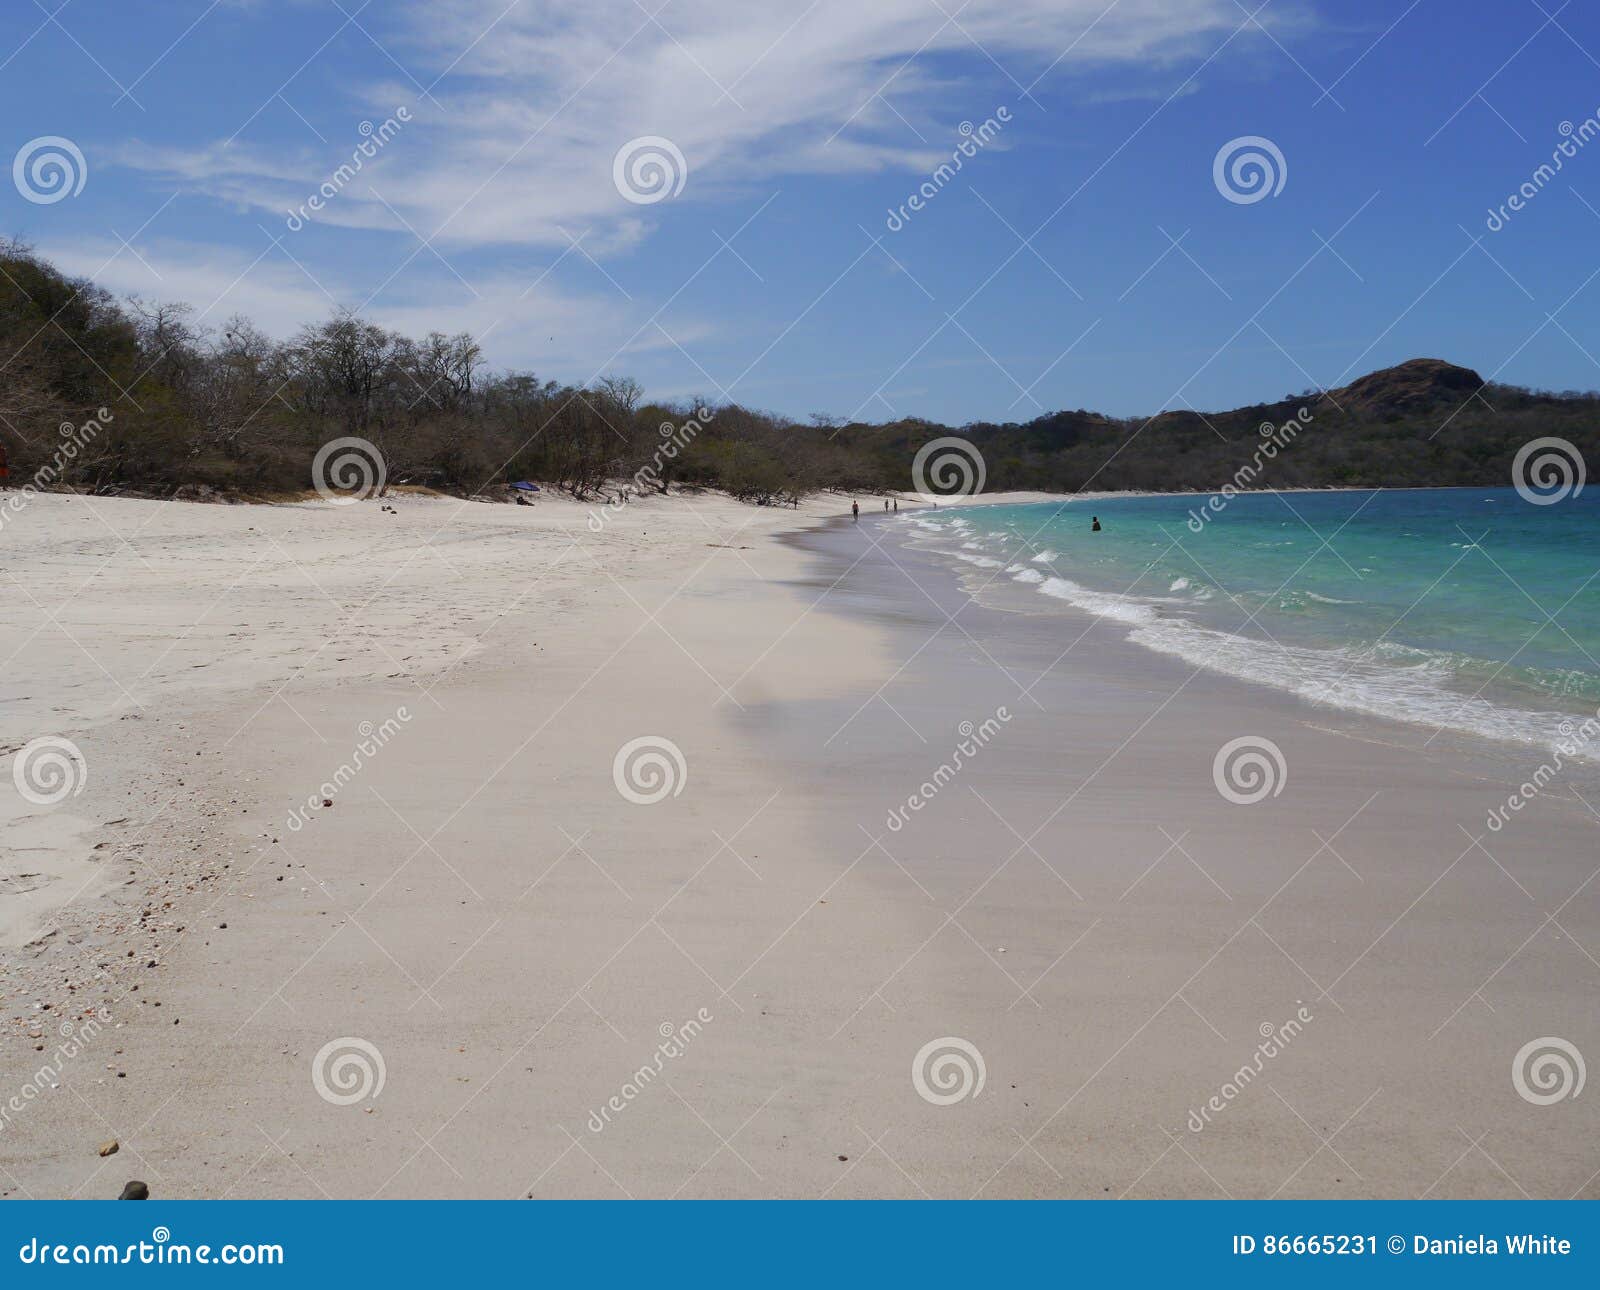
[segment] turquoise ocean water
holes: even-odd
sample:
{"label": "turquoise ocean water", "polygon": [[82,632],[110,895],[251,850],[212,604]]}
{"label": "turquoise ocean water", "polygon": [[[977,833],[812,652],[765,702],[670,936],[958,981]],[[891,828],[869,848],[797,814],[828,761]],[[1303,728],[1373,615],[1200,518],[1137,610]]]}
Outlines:
{"label": "turquoise ocean water", "polygon": [[[905,513],[898,523],[924,545],[962,562],[979,582],[1011,585],[1124,624],[1136,643],[1224,673],[1293,692],[1315,702],[1518,743],[1549,746],[1572,734],[1572,717],[1594,715],[1600,694],[1600,489],[1540,507],[1508,488],[1245,494],[1210,512],[1205,497],[1134,497]],[[1600,761],[1600,740],[1585,752]]]}

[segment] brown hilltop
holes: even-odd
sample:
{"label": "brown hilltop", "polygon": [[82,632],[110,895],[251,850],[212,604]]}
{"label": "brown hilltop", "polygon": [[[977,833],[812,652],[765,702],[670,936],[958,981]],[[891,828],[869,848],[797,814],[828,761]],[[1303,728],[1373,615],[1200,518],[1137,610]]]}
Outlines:
{"label": "brown hilltop", "polygon": [[[1358,421],[1389,421],[1443,407],[1455,410],[1485,386],[1479,373],[1435,358],[1415,358],[1395,366],[1370,372],[1345,386],[1326,391],[1314,404],[1320,420],[1342,416]],[[1166,410],[1147,420],[1147,428],[1195,439],[1232,430],[1248,422],[1253,431],[1257,422],[1279,422],[1293,415],[1296,408],[1305,405],[1308,395],[1290,396],[1275,402],[1201,413],[1185,409]]]}
{"label": "brown hilltop", "polygon": [[1346,411],[1365,416],[1382,418],[1416,411],[1447,402],[1459,405],[1485,386],[1478,372],[1433,358],[1416,358],[1392,367],[1372,372],[1342,388],[1330,391],[1328,396]]}

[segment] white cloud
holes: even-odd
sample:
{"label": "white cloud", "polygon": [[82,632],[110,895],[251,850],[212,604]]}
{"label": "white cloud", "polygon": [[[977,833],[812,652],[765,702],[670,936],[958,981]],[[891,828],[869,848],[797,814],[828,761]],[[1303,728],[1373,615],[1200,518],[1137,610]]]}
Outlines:
{"label": "white cloud", "polygon": [[[616,354],[620,364],[630,355],[699,343],[712,334],[709,326],[694,319],[673,321],[670,339],[654,326],[642,330],[638,311],[621,298],[573,295],[559,290],[535,268],[516,276],[500,269],[492,277],[465,285],[445,272],[395,280],[395,289],[361,311],[369,320],[417,337],[434,330],[450,333],[465,331],[477,337],[492,365],[587,382],[604,356]],[[183,242],[140,241],[136,255],[109,239],[38,246],[38,252],[70,275],[88,277],[113,293],[194,305],[196,323],[217,330],[239,313],[279,339],[341,307],[361,306],[369,292],[341,279],[318,274],[317,282],[279,251],[271,250],[259,260],[237,249]]]}
{"label": "white cloud", "polygon": [[[396,231],[394,260],[417,249],[413,229],[468,278],[470,289],[426,249],[391,280],[361,267],[386,256],[330,261],[326,241],[291,237],[252,264],[259,247],[140,241],[146,264],[112,241],[40,248],[69,272],[90,276],[114,291],[194,303],[213,327],[239,312],[280,338],[341,304],[408,333],[468,331],[480,337],[491,363],[582,381],[605,356],[663,351],[662,369],[693,378],[672,342],[693,351],[715,334],[712,323],[673,314],[670,339],[655,325],[638,330],[648,310],[597,281],[593,295],[559,289],[524,257],[549,262],[561,251],[581,273],[570,239],[599,259],[639,244],[659,221],[682,210],[736,197],[750,209],[793,176],[925,171],[948,157],[958,122],[988,118],[1003,102],[1024,120],[1027,88],[1038,80],[1041,96],[1074,76],[1079,98],[1162,94],[1227,40],[1232,52],[1261,42],[1235,0],[814,0],[592,0],[558,7],[526,0],[411,0],[384,20],[376,6],[361,20],[389,53],[340,67],[355,98],[343,128],[319,116],[327,144],[268,145],[261,125],[201,147],[127,141],[114,161],[246,211],[271,237],[361,146],[360,118],[379,125],[406,106],[412,117],[307,221],[342,229]],[[669,138],[688,161],[684,192],[660,207],[627,203],[613,184],[613,159],[622,144],[645,134]],[[1302,21],[1282,0],[1260,18],[1282,28]],[[1071,136],[1070,120],[1028,115],[1041,131]]]}
{"label": "white cloud", "polygon": [[[567,245],[565,232],[590,232],[593,246],[617,248],[635,242],[658,213],[621,200],[612,181],[612,161],[620,145],[642,134],[670,138],[688,160],[688,185],[675,202],[699,202],[785,175],[924,168],[945,154],[956,121],[989,115],[1001,101],[1021,112],[1025,86],[1093,69],[1113,68],[1134,87],[1176,62],[1208,54],[1249,20],[1234,0],[815,0],[674,0],[594,0],[557,8],[502,0],[412,0],[395,29],[378,32],[411,78],[431,89],[432,103],[381,59],[384,80],[360,91],[368,116],[377,121],[406,103],[416,118],[319,217],[329,224],[402,230],[404,221],[444,245]],[[331,140],[327,157],[269,155],[245,142],[188,152],[128,147],[121,162],[178,180],[234,204],[282,213],[310,193],[360,140]],[[956,58],[981,80],[955,80]]]}

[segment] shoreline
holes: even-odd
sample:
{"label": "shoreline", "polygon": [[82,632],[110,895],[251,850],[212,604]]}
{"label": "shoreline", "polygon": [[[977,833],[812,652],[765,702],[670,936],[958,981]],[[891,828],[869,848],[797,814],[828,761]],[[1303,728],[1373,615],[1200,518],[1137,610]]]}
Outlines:
{"label": "shoreline", "polygon": [[[1436,1163],[1448,1194],[1505,1195],[1505,1179],[1458,1171],[1438,1111],[1466,1114],[1504,1085],[1501,1055],[1468,991],[1526,936],[1525,899],[1454,830],[1421,829],[1406,800],[1488,801],[1496,770],[1474,759],[1359,742],[1383,728],[1371,721],[1308,722],[1295,703],[1222,678],[1190,679],[1086,619],[1082,644],[1032,691],[1043,712],[1017,692],[1059,648],[1048,622],[969,604],[949,571],[911,550],[873,548],[870,524],[676,498],[630,508],[590,550],[581,507],[513,508],[434,555],[415,540],[439,528],[433,502],[329,520],[315,567],[263,563],[264,600],[237,591],[211,611],[222,632],[274,633],[291,573],[337,589],[344,634],[295,673],[278,699],[269,684],[172,700],[194,660],[168,638],[127,665],[166,697],[104,739],[84,736],[91,780],[72,810],[130,817],[142,847],[102,827],[104,895],[70,907],[39,954],[8,952],[8,1002],[29,1004],[5,1030],[7,1070],[49,1059],[47,1019],[108,1003],[111,1016],[58,1076],[79,1095],[40,1096],[0,1130],[0,1186],[10,1194],[115,1195],[123,1175],[146,1178],[156,1196],[239,1195],[1218,1195],[1187,1152],[1234,1194],[1415,1194],[1405,1160]],[[1368,1110],[1378,1140],[1339,1145],[1364,1176],[1347,1191],[1318,1165],[1282,1177],[1314,1144],[1274,1099],[1238,1100],[1181,1153],[1164,1137],[1225,1073],[1260,1015],[1293,1017],[1298,996],[1317,1019],[1272,1070],[1279,1090],[1328,1133],[1354,1108],[1351,1055],[1372,1066],[1395,1031],[1455,1014],[1430,1044],[1470,1087],[1431,1110],[1402,1095]],[[1593,900],[1566,890],[1582,822],[1551,796],[1492,844],[1496,855],[1590,944]],[[1286,795],[1239,816],[1211,785],[1211,747],[1240,716],[1281,740],[1292,767]],[[988,1059],[985,1094],[947,1109],[918,1097],[905,1072],[919,1048],[938,1036],[963,1036]],[[682,789],[648,805],[620,796],[612,758],[639,736],[667,737],[684,756]],[[382,1090],[345,1107],[319,1096],[312,1071],[325,1045],[360,1038],[381,1054]],[[1569,1012],[1582,982],[1533,985],[1527,954],[1483,987],[1587,1047]],[[951,783],[893,831],[885,818],[951,757],[952,742],[1002,705],[1012,716]],[[1531,1192],[1549,1195],[1593,1153],[1529,1123],[1550,1164],[1530,1175],[1522,1147],[1511,1167]],[[195,575],[192,525],[154,538],[123,528],[155,570]],[[1465,946],[1446,927],[1382,926],[1423,898],[1444,898],[1479,930]],[[377,729],[403,705],[411,715],[349,776],[363,721]],[[298,549],[290,529],[245,538],[259,515],[219,507],[255,550]],[[688,1018],[703,1027],[666,1058],[659,1026]],[[339,790],[298,832],[286,822],[327,781]],[[359,652],[363,604],[384,643],[407,648]],[[1391,1078],[1421,1084],[1434,1058],[1413,1054]],[[1376,1034],[1339,1009],[1393,1007]],[[1308,832],[1308,821],[1363,875],[1358,883]],[[1273,938],[1334,992],[1327,1006]],[[1238,919],[1282,883],[1256,929]],[[67,992],[61,969],[79,958],[91,969]],[[86,526],[69,555],[98,560]],[[120,1154],[97,1160],[94,1143],[115,1135]],[[627,1109],[586,1127],[614,1095]],[[253,667],[273,642],[246,637]],[[1454,970],[1413,980],[1434,957]],[[1390,777],[1365,808],[1372,775]]]}
{"label": "shoreline", "polygon": [[[1055,1051],[1050,1059],[1076,1068],[1044,1115],[1019,1129],[1032,1147],[1051,1141],[1083,1171],[1101,1162],[1073,1148],[1082,1133],[1114,1158],[1122,1148],[1149,1196],[1595,1195],[1596,1153],[1562,1141],[1562,1126],[1508,1111],[1505,1067],[1540,1026],[1586,1050],[1597,1040],[1579,985],[1560,968],[1591,981],[1586,947],[1600,923],[1589,806],[1553,784],[1489,835],[1482,820],[1534,765],[1507,746],[1456,736],[1421,745],[1417,728],[1355,712],[1316,709],[1289,694],[1133,647],[1120,626],[1067,606],[1023,614],[971,601],[956,570],[927,552],[881,574],[912,600],[935,600],[918,629],[903,612],[890,619],[923,676],[902,678],[883,695],[913,719],[942,712],[947,732],[1013,693],[1045,698],[1042,729],[1027,730],[1020,696],[1005,734],[970,760],[894,843],[948,858],[933,869],[961,898],[987,900],[994,882],[1019,886],[1002,904],[1009,955],[987,962],[1016,975],[1018,1008],[1030,977],[1015,943],[1035,936],[1035,985],[1072,971],[1050,1022],[1097,1037],[1088,1053]],[[1257,1105],[1229,1101],[1222,1144],[1208,1122],[1199,1148],[1182,1127],[1208,1049],[1224,1081],[1255,1000],[1254,1019],[1291,1017],[1302,1002],[1315,1010],[1324,1043],[1301,1040]],[[1264,736],[1278,745],[1285,767],[1264,789],[1218,770],[1226,744]],[[1512,1121],[1488,1150],[1505,1168],[1463,1163],[1452,1120],[1479,1124],[1490,1109]],[[1325,1134],[1351,1133],[1338,1161],[1294,1141],[1309,1119]],[[950,615],[972,614],[963,633],[939,625]],[[1565,1156],[1568,1186],[1556,1184],[1549,1167]],[[846,549],[850,533],[835,527],[822,540]],[[1288,1081],[1315,1092],[1312,1112]],[[1539,918],[1556,906],[1563,929]],[[1272,1146],[1290,1163],[1273,1173]],[[1049,934],[1054,909],[1067,931]]]}
{"label": "shoreline", "polygon": [[[992,551],[982,558],[939,546],[953,537],[918,531],[905,534],[908,543],[943,556],[953,573],[990,605],[1030,614],[1069,611],[1122,623],[1131,644],[1302,700],[1317,709],[1360,713],[1439,737],[1446,733],[1518,752],[1583,763],[1600,763],[1600,752],[1590,748],[1600,720],[1600,709],[1573,704],[1538,706],[1543,691],[1493,684],[1495,677],[1473,689],[1409,681],[1405,666],[1376,663],[1358,642],[1288,636],[1289,643],[1261,627],[1255,635],[1202,615],[1155,590],[1112,589],[1090,580],[1055,553],[1033,545],[1038,532],[1020,540],[1032,554],[1013,553],[1007,560],[994,561]],[[1051,556],[1037,571],[1030,562],[1019,574],[1019,560],[1039,561]],[[1589,786],[1600,793],[1600,779],[1589,775]],[[1185,494],[1140,494],[1144,497],[1181,497]],[[1413,652],[1426,656],[1427,648],[1413,644]],[[1286,668],[1281,660],[1292,656],[1296,665]]]}

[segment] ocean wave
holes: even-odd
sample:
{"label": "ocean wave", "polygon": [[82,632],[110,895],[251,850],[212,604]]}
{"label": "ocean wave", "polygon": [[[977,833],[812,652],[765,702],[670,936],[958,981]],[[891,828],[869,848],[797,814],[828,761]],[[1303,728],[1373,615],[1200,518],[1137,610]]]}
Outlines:
{"label": "ocean wave", "polygon": [[[1484,660],[1385,641],[1335,648],[1289,646],[1212,629],[1162,611],[1163,604],[1182,612],[1183,597],[1137,597],[1097,591],[1059,576],[1046,576],[1036,569],[1011,565],[1011,581],[1035,585],[1040,592],[1086,612],[1131,627],[1128,639],[1142,646],[1228,676],[1289,692],[1311,703],[1541,749],[1553,749],[1571,718],[1562,712],[1531,710],[1489,700],[1463,690],[1479,672],[1502,670]],[[1584,760],[1600,762],[1599,743],[1579,755]],[[957,557],[976,564],[984,558],[953,552]],[[995,560],[984,567],[1001,567]]]}
{"label": "ocean wave", "polygon": [[[1510,707],[1449,688],[1458,673],[1449,656],[1422,650],[1408,651],[1417,661],[1404,665],[1380,660],[1381,651],[1366,647],[1323,649],[1283,646],[1171,620],[1161,620],[1132,631],[1129,638],[1146,647],[1226,675],[1287,691],[1313,703],[1539,748],[1551,748],[1563,735],[1564,714]],[[1600,762],[1600,747],[1581,754],[1584,759]]]}
{"label": "ocean wave", "polygon": [[1048,563],[1053,561],[1058,558],[1058,553],[1050,550],[1046,550],[1032,557],[1032,562],[1037,563]]}
{"label": "ocean wave", "polygon": [[1044,594],[1063,600],[1097,615],[1137,626],[1145,625],[1157,621],[1157,612],[1154,606],[1139,600],[1110,593],[1098,593],[1061,577],[1048,577],[1040,584],[1039,589]]}

